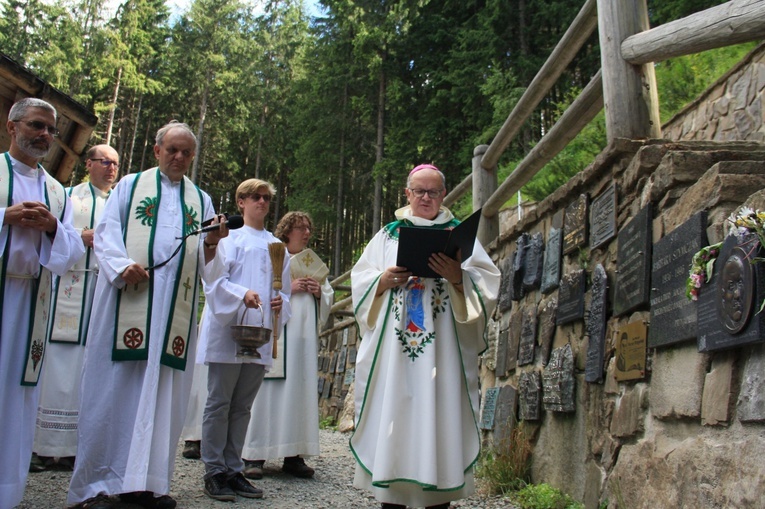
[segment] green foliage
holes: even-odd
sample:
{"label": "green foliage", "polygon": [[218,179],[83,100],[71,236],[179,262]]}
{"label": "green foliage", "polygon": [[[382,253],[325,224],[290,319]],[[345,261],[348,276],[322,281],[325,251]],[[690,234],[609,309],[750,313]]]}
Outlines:
{"label": "green foliage", "polygon": [[509,498],[521,509],[584,509],[584,505],[576,501],[571,497],[554,488],[547,484],[541,484],[537,485],[528,485],[514,493],[510,494]]}
{"label": "green foliage", "polygon": [[497,447],[483,451],[476,468],[476,475],[486,481],[492,493],[499,494],[506,494],[512,491],[517,491],[526,485],[529,480],[529,471],[532,448],[529,436],[523,424],[517,424],[513,429],[509,436]]}
{"label": "green foliage", "polygon": [[335,422],[335,418],[331,416],[327,416],[322,418],[319,423],[319,428],[323,430],[327,429],[336,430],[337,428],[337,423]]}

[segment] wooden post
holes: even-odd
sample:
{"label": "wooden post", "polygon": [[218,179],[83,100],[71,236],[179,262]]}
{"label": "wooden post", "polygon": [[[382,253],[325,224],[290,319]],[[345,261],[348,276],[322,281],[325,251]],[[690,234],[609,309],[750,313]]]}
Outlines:
{"label": "wooden post", "polygon": [[631,65],[621,56],[621,44],[626,38],[649,28],[646,0],[597,0],[599,38],[600,42],[603,91],[606,120],[607,138],[609,142],[616,138],[640,139],[661,137],[661,131],[654,69],[652,63],[641,65]]}
{"label": "wooden post", "polygon": [[[481,163],[484,155],[489,146],[487,145],[479,145],[474,150],[472,161],[472,166],[473,210],[479,209],[497,189],[498,185],[497,169],[496,165],[489,169],[484,169]],[[498,237],[499,233],[499,219],[497,213],[490,217],[483,216],[478,231],[478,239],[484,247]]]}

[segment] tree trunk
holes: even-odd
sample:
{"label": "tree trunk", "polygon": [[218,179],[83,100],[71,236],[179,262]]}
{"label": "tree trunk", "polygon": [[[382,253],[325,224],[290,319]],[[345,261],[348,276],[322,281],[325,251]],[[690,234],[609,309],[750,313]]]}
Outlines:
{"label": "tree trunk", "polygon": [[112,130],[114,121],[114,117],[118,99],[122,72],[123,70],[122,66],[120,66],[117,72],[117,76],[114,88],[112,99],[110,105],[108,120],[106,128],[106,133],[105,144],[110,145],[111,143]]}
{"label": "tree trunk", "polygon": [[139,124],[142,107],[142,102],[143,96],[142,93],[139,97],[138,104],[136,108],[135,113],[133,125],[133,129],[131,138],[130,149],[128,152],[127,164],[123,163],[124,173],[129,173],[132,165],[133,152],[134,152],[137,135],[138,126]]}
{"label": "tree trunk", "polygon": [[[345,137],[346,131],[344,127],[342,128],[339,149],[340,155],[338,164],[337,181],[336,208],[335,231],[335,242],[334,259],[332,263],[332,270],[337,276],[342,272],[341,268],[342,252],[341,246],[343,245],[342,241],[343,221],[343,190],[345,159]],[[342,108],[341,118],[345,119],[347,105],[348,91],[348,86],[346,82],[343,89]],[[345,126],[345,121],[342,125]]]}
{"label": "tree trunk", "polygon": [[204,132],[204,124],[206,116],[209,91],[209,84],[211,79],[210,72],[208,71],[205,82],[205,86],[200,107],[200,116],[196,135],[197,139],[194,161],[193,160],[191,180],[196,184],[198,183],[198,175],[199,171],[198,169],[202,143],[202,139]]}
{"label": "tree trunk", "polygon": [[[379,78],[378,101],[377,130],[376,158],[375,160],[377,173],[375,177],[374,202],[373,206],[372,231],[377,232],[381,227],[382,191],[382,185],[383,181],[382,176],[379,172],[384,155],[384,134],[385,112],[386,74],[384,68],[385,67],[381,67]],[[386,60],[385,55],[383,55],[383,66]]]}

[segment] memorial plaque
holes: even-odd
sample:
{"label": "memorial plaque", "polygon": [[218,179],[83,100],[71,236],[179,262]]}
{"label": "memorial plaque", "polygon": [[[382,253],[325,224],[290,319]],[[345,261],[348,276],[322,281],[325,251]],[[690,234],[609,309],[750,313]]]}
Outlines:
{"label": "memorial plaque", "polygon": [[588,337],[588,344],[585,367],[585,381],[592,383],[602,383],[604,373],[604,355],[606,334],[608,285],[606,272],[602,264],[597,264],[593,272],[592,293],[590,311],[586,327],[586,333]]}
{"label": "memorial plaque", "polygon": [[618,234],[617,260],[616,279],[614,297],[614,315],[620,316],[649,304],[650,294],[650,266],[652,247],[652,224],[653,216],[651,203],[640,210],[637,214]]}
{"label": "memorial plaque", "polygon": [[517,312],[511,315],[509,330],[507,353],[507,370],[510,371],[516,369],[517,365],[518,354],[521,330],[522,328],[522,319],[523,313]]}
{"label": "memorial plaque", "polygon": [[501,277],[498,306],[501,313],[511,309],[512,305],[512,268],[513,256],[503,259],[500,265]]}
{"label": "memorial plaque", "polygon": [[338,339],[336,334],[332,334],[329,341],[329,345],[328,347],[330,351],[334,351],[335,350],[337,345]]}
{"label": "memorial plaque", "polygon": [[549,232],[547,245],[545,249],[542,278],[541,283],[541,291],[546,294],[558,288],[561,274],[561,243],[563,234],[562,229],[552,227]]}
{"label": "memorial plaque", "polygon": [[556,323],[557,299],[551,299],[540,310],[538,316],[539,342],[540,348],[539,356],[543,366],[547,366],[555,333]]}
{"label": "memorial plaque", "polygon": [[516,240],[516,250],[513,256],[512,261],[511,286],[511,300],[518,301],[524,296],[523,283],[523,273],[525,265],[526,254],[529,246],[529,235],[526,233],[522,233]]}
{"label": "memorial plaque", "polygon": [[506,329],[499,332],[497,344],[495,375],[497,377],[502,378],[507,376],[507,356],[509,336],[509,330]]}
{"label": "memorial plaque", "polygon": [[551,358],[542,375],[543,393],[543,406],[546,411],[563,412],[575,412],[575,385],[573,352],[570,343],[556,349],[552,353]]}
{"label": "memorial plaque", "polygon": [[494,443],[496,448],[504,453],[511,446],[510,437],[516,424],[516,411],[518,396],[516,388],[509,384],[501,387],[496,404],[494,423]]}
{"label": "memorial plaque", "polygon": [[759,343],[765,341],[765,312],[758,312],[760,305],[765,297],[765,271],[762,262],[751,264],[752,257],[762,257],[761,253],[753,252],[753,247],[758,245],[755,237],[739,240],[734,236],[728,236],[725,241],[714,266],[713,276],[710,281],[701,286],[698,303],[698,346],[700,352],[710,352]]}
{"label": "memorial plaque", "polygon": [[535,307],[530,310],[523,312],[523,316],[521,330],[519,346],[518,360],[517,364],[520,366],[533,363],[536,343],[536,324],[537,320]]}
{"label": "memorial plaque", "polygon": [[544,247],[544,241],[541,233],[536,233],[530,237],[525,259],[525,263],[523,273],[523,289],[525,294],[537,289],[540,287],[543,267]]}
{"label": "memorial plaque", "polygon": [[590,247],[593,249],[597,248],[606,243],[616,235],[616,226],[617,196],[615,184],[611,184],[606,190],[593,200],[591,207],[590,224]]}
{"label": "memorial plaque", "polygon": [[331,359],[329,367],[329,373],[334,374],[336,370],[336,367],[338,358],[338,354],[335,352],[336,353],[332,353]]}
{"label": "memorial plaque", "polygon": [[615,354],[616,358],[615,367],[615,377],[617,381],[623,381],[640,379],[644,378],[646,373],[647,329],[645,322],[641,321],[635,321],[627,324],[621,327],[617,333],[616,349]]}
{"label": "memorial plaque", "polygon": [[317,366],[318,371],[323,371],[323,358],[322,356],[318,356],[317,361],[318,361]]}
{"label": "memorial plaque", "polygon": [[706,211],[701,211],[654,244],[652,257],[650,326],[648,340],[648,348],[665,346],[697,338],[697,310],[696,303],[687,299],[685,293],[687,280],[693,255],[708,244],[706,236],[707,216]]}
{"label": "memorial plaque", "polygon": [[344,385],[347,386],[351,385],[354,381],[355,377],[355,368],[348,368],[345,372]]}
{"label": "memorial plaque", "polygon": [[484,395],[481,414],[480,429],[485,430],[492,430],[494,426],[494,421],[496,406],[496,402],[500,391],[500,387],[491,387],[486,390]]}
{"label": "memorial plaque", "polygon": [[355,347],[352,347],[351,349],[350,347],[348,361],[351,365],[355,365],[356,362],[357,350]]}
{"label": "memorial plaque", "polygon": [[332,381],[328,380],[325,380],[325,384],[324,382],[323,387],[322,398],[325,399],[329,399],[331,395],[332,387]]}
{"label": "memorial plaque", "polygon": [[529,371],[521,374],[519,378],[519,419],[523,421],[535,421],[541,419],[541,394],[542,390],[541,377],[539,371]]}
{"label": "memorial plaque", "polygon": [[347,348],[343,347],[340,352],[337,365],[336,373],[343,373],[345,370],[347,354]]}
{"label": "memorial plaque", "polygon": [[584,314],[584,300],[586,281],[586,275],[584,270],[576,270],[564,275],[561,279],[558,297],[558,304],[556,316],[556,325],[563,325],[583,318]]}
{"label": "memorial plaque", "polygon": [[586,245],[587,244],[588,210],[588,199],[586,194],[582,194],[577,200],[566,208],[564,224],[563,249],[563,254],[569,254]]}
{"label": "memorial plaque", "polygon": [[323,377],[319,377],[318,380],[318,394],[323,394],[324,387],[325,383],[325,379]]}

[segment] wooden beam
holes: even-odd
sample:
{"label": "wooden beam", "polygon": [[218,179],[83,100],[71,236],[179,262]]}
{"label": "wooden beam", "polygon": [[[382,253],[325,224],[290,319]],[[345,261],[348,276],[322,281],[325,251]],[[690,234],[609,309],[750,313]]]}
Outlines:
{"label": "wooden beam", "polygon": [[534,110],[555,84],[557,80],[598,25],[596,0],[587,0],[578,14],[522,96],[483,156],[482,165],[486,170],[496,166],[501,155],[518,133],[525,122],[530,117]]}
{"label": "wooden beam", "polygon": [[653,64],[638,66],[632,65],[623,59],[621,53],[621,42],[630,36],[649,28],[646,0],[598,0],[598,31],[600,43],[603,86],[603,95],[606,119],[606,128],[608,141],[618,138],[638,139],[645,138],[660,138],[661,132],[655,76]]}
{"label": "wooden beam", "polygon": [[621,43],[621,56],[630,63],[637,65],[653,62],[658,62],[674,57],[696,53],[730,45],[765,39],[765,3],[761,0],[733,0],[726,3],[696,13],[689,16],[628,37]]}
{"label": "wooden beam", "polygon": [[448,208],[454,203],[466,192],[472,188],[472,172],[467,177],[450,191],[444,199],[442,203],[443,206]]}
{"label": "wooden beam", "polygon": [[487,218],[491,218],[496,215],[504,203],[508,200],[530,180],[540,169],[557,155],[603,108],[603,94],[601,73],[599,71],[577,98],[549,131],[527,155],[512,172],[483,206],[482,215]]}

